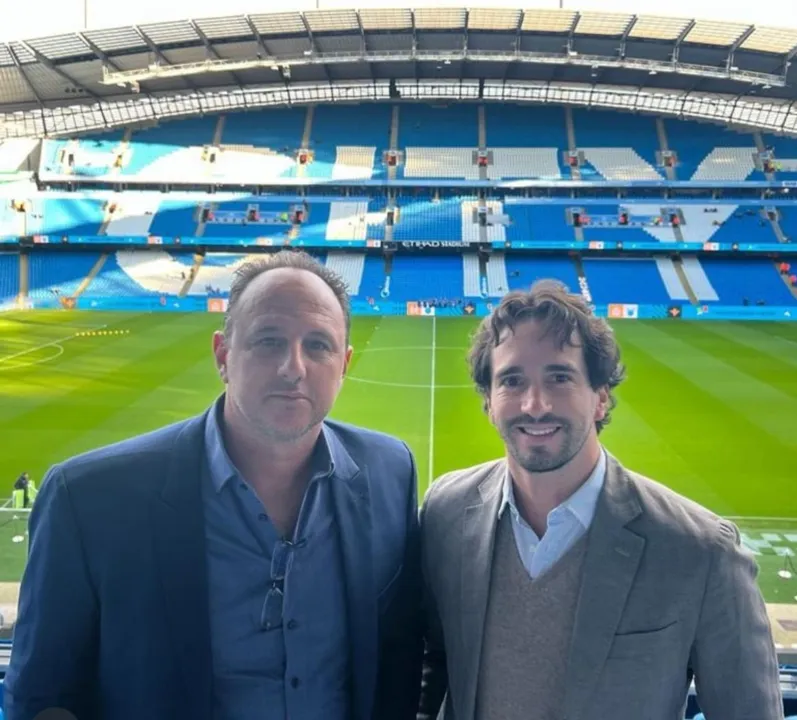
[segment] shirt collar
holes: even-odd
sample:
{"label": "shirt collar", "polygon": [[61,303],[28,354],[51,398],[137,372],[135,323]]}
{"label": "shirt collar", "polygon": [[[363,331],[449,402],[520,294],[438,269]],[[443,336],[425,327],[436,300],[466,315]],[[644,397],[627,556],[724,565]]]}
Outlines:
{"label": "shirt collar", "polygon": [[[236,478],[245,481],[242,474],[233,463],[226,449],[222,432],[223,416],[224,393],[212,405],[207,415],[204,435],[207,461],[213,486],[217,493],[221,491],[229,481]],[[330,476],[334,473],[335,465],[331,453],[326,433],[322,431],[319,436],[313,455],[314,479],[321,475]]]}
{"label": "shirt collar", "polygon": [[[598,501],[605,479],[607,463],[605,452],[602,447],[598,462],[586,482],[581,485],[571,496],[554,509],[564,508],[570,512],[580,523],[585,529],[589,528],[594,517]],[[502,500],[499,507],[499,518],[508,506],[514,516],[520,516],[515,499],[512,479],[507,467],[503,483]]]}

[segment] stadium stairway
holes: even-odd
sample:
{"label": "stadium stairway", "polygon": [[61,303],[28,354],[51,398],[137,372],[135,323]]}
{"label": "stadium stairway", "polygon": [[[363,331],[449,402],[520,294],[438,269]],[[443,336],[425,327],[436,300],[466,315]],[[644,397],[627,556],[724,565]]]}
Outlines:
{"label": "stadium stairway", "polygon": [[477,212],[480,206],[481,200],[476,200],[466,199],[461,202],[460,208],[461,220],[461,232],[462,242],[468,244],[481,242],[480,232],[480,228],[477,222],[474,222],[474,218],[477,217]]}
{"label": "stadium stairway", "polygon": [[781,274],[779,266],[779,261],[774,261],[775,268],[781,278],[786,285],[789,290],[794,298],[797,299],[797,286],[792,285],[789,279],[788,274]]}
{"label": "stadium stairway", "polygon": [[[566,130],[568,141],[568,150],[571,152],[576,152],[578,147],[577,144],[572,108],[569,106],[565,106],[565,118]],[[577,181],[582,179],[580,170],[578,166],[576,165],[570,167],[571,179]]]}
{"label": "stadium stairway", "polygon": [[690,299],[681,277],[678,273],[672,258],[664,256],[658,255],[654,258],[663,283],[669,295],[672,300],[687,301]]}
{"label": "stadium stairway", "polygon": [[711,302],[716,302],[720,299],[717,294],[697,256],[681,256],[680,262],[687,285],[691,288],[696,298],[700,303]]}
{"label": "stadium stairway", "polygon": [[189,292],[198,275],[201,268],[204,262],[205,256],[199,252],[194,255],[194,262],[178,295],[181,298],[186,296]]}
{"label": "stadium stairway", "polygon": [[774,218],[768,216],[768,221],[769,221],[777,239],[781,243],[788,243],[789,239],[784,232],[781,226],[780,221],[781,214],[779,211]]}
{"label": "stadium stairway", "polygon": [[18,297],[20,301],[26,300],[29,296],[30,288],[30,261],[27,253],[20,253],[18,256],[18,271],[19,275],[18,280]]}
{"label": "stadium stairway", "polygon": [[690,284],[689,280],[685,271],[681,257],[672,258],[672,263],[679,280],[686,294],[689,301],[692,305],[696,305],[698,303],[698,299],[693,288]]}
{"label": "stadium stairway", "polygon": [[463,269],[463,297],[481,297],[482,293],[480,264],[478,255],[473,253],[465,253],[462,255]]}
{"label": "stadium stairway", "polygon": [[[659,150],[662,154],[670,151],[669,142],[665,125],[664,124],[663,118],[659,117],[656,120],[656,125],[657,137],[659,145]],[[670,166],[665,166],[664,170],[666,178],[670,181],[674,181],[678,180],[675,168]]]}
{"label": "stadium stairway", "polygon": [[493,297],[501,297],[508,292],[509,286],[504,253],[494,252],[487,258],[486,267],[486,272],[488,292],[488,296]]}
{"label": "stadium stairway", "polygon": [[108,253],[106,252],[100,254],[100,255],[88,274],[79,285],[72,296],[73,299],[79,298],[88,288],[93,281],[101,271],[108,258]]}

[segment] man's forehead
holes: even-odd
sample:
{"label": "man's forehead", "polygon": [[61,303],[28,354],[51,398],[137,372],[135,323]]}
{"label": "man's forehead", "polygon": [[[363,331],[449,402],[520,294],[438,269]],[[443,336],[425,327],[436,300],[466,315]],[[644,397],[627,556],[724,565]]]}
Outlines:
{"label": "man's forehead", "polygon": [[515,352],[527,350],[552,351],[565,354],[580,353],[582,344],[576,329],[569,333],[536,320],[528,320],[516,324],[513,328],[507,327],[503,329],[499,336],[499,341],[493,352]]}
{"label": "man's forehead", "polygon": [[258,316],[265,314],[294,314],[298,312],[315,312],[333,317],[337,315],[343,316],[343,311],[335,294],[323,279],[308,271],[289,268],[282,268],[268,271],[253,279],[243,291],[239,300],[240,310]]}

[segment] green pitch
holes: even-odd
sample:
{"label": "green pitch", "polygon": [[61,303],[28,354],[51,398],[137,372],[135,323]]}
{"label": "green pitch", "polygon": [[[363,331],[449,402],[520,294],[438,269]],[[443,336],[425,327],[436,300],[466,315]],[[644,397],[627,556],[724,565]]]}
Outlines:
{"label": "green pitch", "polygon": [[[630,375],[618,393],[620,403],[602,440],[628,466],[655,478],[741,524],[747,544],[756,550],[761,568],[761,584],[769,602],[796,602],[797,578],[783,579],[777,573],[790,567],[797,544],[797,324],[649,322],[627,321],[615,325]],[[219,326],[220,317],[200,314],[112,314],[62,311],[0,314],[0,497],[8,497],[13,480],[25,469],[39,482],[48,466],[67,457],[202,412],[222,389],[211,360],[211,332]],[[353,337],[355,352],[351,370],[332,416],[397,435],[407,441],[416,454],[421,494],[435,475],[500,455],[502,446],[482,413],[479,400],[469,383],[464,353],[476,319],[355,318]],[[0,515],[0,580],[18,580],[25,559],[24,520],[5,510]]]}

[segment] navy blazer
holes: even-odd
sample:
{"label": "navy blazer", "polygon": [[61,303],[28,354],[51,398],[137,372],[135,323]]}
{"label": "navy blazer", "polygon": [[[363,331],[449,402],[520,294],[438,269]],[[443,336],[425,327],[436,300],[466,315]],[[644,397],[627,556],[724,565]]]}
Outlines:
{"label": "navy blazer", "polygon": [[[200,481],[204,452],[205,414],[71,459],[49,469],[31,513],[29,560],[23,577],[9,670],[5,679],[6,720],[33,720],[41,710],[56,706],[70,711],[80,720],[212,720],[212,671],[204,527]],[[407,445],[389,436],[328,420],[323,427],[334,463],[333,504],[340,530],[353,666],[353,720],[410,720],[417,712],[422,655],[420,558],[415,464]]]}

